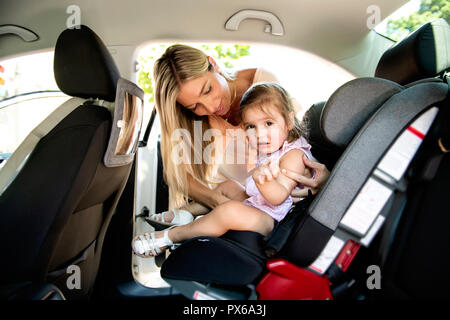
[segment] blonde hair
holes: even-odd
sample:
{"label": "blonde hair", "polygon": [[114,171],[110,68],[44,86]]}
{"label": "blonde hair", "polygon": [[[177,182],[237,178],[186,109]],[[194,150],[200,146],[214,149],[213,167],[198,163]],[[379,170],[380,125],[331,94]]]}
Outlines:
{"label": "blonde hair", "polygon": [[[292,128],[288,131],[287,141],[291,142],[298,139],[302,136],[307,137],[307,132],[306,125],[296,117],[292,101],[287,91],[278,84],[269,82],[261,82],[254,84],[246,91],[241,99],[239,112],[241,119],[244,112],[252,107],[259,107],[266,113],[270,114],[270,109],[266,107],[271,105],[275,106],[284,119],[286,124],[292,124]],[[292,120],[291,115],[294,115]]]}
{"label": "blonde hair", "polygon": [[136,141],[138,130],[139,130],[138,125],[140,125],[139,121],[141,110],[139,105],[136,105],[136,97],[126,92],[124,98],[124,103],[122,125],[123,126],[120,131],[115,152],[115,154],[121,155],[125,155],[129,153],[132,149]]}
{"label": "blonde hair", "polygon": [[[192,79],[198,78],[208,71],[214,71],[214,66],[209,62],[207,54],[198,49],[184,45],[177,44],[167,48],[164,54],[155,62],[154,71],[155,86],[154,91],[155,102],[161,125],[161,149],[166,181],[169,187],[169,208],[175,208],[183,205],[187,202],[188,186],[187,173],[205,186],[212,172],[212,166],[203,161],[199,164],[194,164],[195,152],[201,158],[201,154],[208,143],[202,140],[202,150],[195,150],[191,139],[184,139],[180,142],[186,144],[186,149],[191,151],[190,163],[186,164],[175,164],[171,158],[172,147],[171,134],[178,129],[186,129],[190,134],[190,138],[194,137],[194,121],[202,121],[202,134],[211,127],[207,116],[198,116],[178,103],[177,99],[180,84]],[[232,80],[232,75],[220,72],[227,80]]]}

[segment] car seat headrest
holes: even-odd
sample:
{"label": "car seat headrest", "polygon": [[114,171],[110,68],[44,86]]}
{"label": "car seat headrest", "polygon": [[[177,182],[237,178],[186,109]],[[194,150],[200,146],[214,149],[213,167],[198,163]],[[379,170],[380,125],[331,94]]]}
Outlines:
{"label": "car seat headrest", "polygon": [[116,94],[116,87],[120,74],[118,69],[112,57],[100,38],[87,26],[81,25],[79,29],[67,29],[60,34],[55,47],[54,64],[54,73],[56,82],[60,90],[68,95],[83,98],[96,98],[108,101],[114,101]]}
{"label": "car seat headrest", "polygon": [[406,84],[421,79],[434,77],[444,72],[450,68],[450,25],[443,19],[438,19],[434,21],[426,24],[385,52],[379,61],[375,73],[375,77],[385,78],[396,82],[400,84]]}
{"label": "car seat headrest", "polygon": [[341,148],[346,147],[353,137],[364,124],[376,111],[383,103],[393,95],[403,90],[403,87],[396,83],[388,80],[377,78],[359,78],[350,81],[338,88],[330,97],[323,108],[320,119],[320,127],[322,135],[330,142],[336,146]]}

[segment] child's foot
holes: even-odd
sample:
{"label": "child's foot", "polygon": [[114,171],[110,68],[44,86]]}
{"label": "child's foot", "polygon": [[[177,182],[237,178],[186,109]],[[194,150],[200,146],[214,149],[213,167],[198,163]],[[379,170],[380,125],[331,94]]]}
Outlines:
{"label": "child's foot", "polygon": [[162,213],[157,214],[153,214],[148,218],[146,220],[152,223],[156,223],[162,225],[167,226],[182,225],[187,224],[193,221],[193,216],[189,211],[181,209],[171,209],[173,210],[166,211]]}
{"label": "child's foot", "polygon": [[132,242],[132,248],[135,254],[141,257],[145,258],[157,256],[174,244],[167,234],[170,228],[162,231],[152,232],[146,232],[139,235],[134,238]]}
{"label": "child's foot", "polygon": [[155,221],[166,223],[171,223],[174,217],[175,217],[173,211],[172,210],[166,211],[160,214],[154,214],[149,217],[154,217]]}

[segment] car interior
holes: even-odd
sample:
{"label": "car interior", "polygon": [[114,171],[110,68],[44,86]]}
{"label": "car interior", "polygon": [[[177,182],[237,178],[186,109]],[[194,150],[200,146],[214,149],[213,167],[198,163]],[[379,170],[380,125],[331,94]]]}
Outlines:
{"label": "car interior", "polygon": [[[69,97],[28,134],[0,168],[0,238],[2,257],[0,264],[0,300],[339,300],[448,299],[450,256],[447,248],[449,219],[446,198],[450,180],[450,105],[448,72],[450,68],[450,24],[443,18],[426,23],[397,43],[367,28],[369,1],[322,2],[281,0],[275,4],[269,1],[233,1],[213,3],[205,0],[194,4],[175,0],[176,8],[160,1],[112,2],[107,7],[99,2],[79,1],[73,12],[70,1],[29,3],[25,14],[17,1],[4,1],[0,6],[0,60],[42,50],[54,50],[53,72],[58,89]],[[251,231],[230,231],[220,237],[198,236],[155,258],[141,258],[131,252],[131,239],[142,232],[162,229],[146,220],[150,214],[167,211],[169,198],[160,149],[160,124],[156,109],[145,101],[143,89],[137,85],[137,53],[148,41],[208,41],[269,43],[308,51],[353,73],[355,78],[342,84],[324,101],[316,101],[303,115],[313,156],[328,168],[330,176],[319,192],[297,202],[268,238]],[[384,18],[404,4],[404,0],[376,1]],[[71,28],[72,16],[80,18]],[[380,280],[370,276],[381,271]]]}

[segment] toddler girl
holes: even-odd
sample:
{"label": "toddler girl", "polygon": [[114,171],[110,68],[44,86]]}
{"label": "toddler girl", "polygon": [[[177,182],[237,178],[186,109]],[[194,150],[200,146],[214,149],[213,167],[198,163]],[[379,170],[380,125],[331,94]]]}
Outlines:
{"label": "toddler girl", "polygon": [[[202,218],[181,226],[174,226],[163,231],[153,232],[147,232],[137,236],[133,239],[132,246],[135,253],[142,257],[156,256],[175,243],[199,236],[211,236],[218,237],[230,230],[242,230],[258,232],[263,235],[268,235],[274,227],[275,221],[279,222],[283,219],[291,207],[293,202],[290,193],[298,183],[283,174],[283,168],[305,175],[310,174],[304,167],[303,161],[299,161],[305,153],[309,159],[314,159],[310,151],[310,146],[303,136],[304,132],[298,120],[295,116],[291,100],[285,90],[280,86],[274,83],[258,83],[250,87],[243,96],[240,105],[241,126],[246,132],[250,146],[257,150],[257,156],[256,167],[246,181],[244,190],[236,189],[234,199],[226,202],[216,207]],[[234,183],[229,183],[227,188],[232,188]],[[240,188],[235,183],[233,187]]]}

